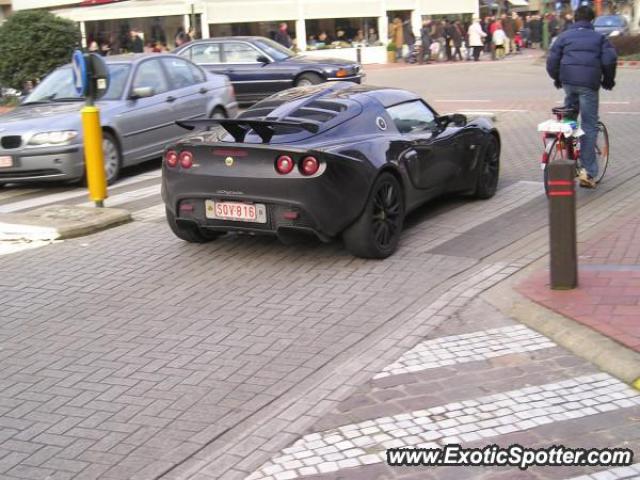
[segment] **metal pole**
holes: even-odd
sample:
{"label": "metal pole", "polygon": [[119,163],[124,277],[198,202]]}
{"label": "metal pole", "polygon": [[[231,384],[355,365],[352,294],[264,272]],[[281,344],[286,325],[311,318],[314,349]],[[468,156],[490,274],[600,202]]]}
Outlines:
{"label": "metal pole", "polygon": [[567,160],[558,160],[548,164],[549,218],[550,250],[550,284],[552,289],[562,290],[575,289],[578,284],[577,256],[576,211],[575,188],[575,162]]}
{"label": "metal pole", "polygon": [[[194,3],[191,3],[191,9],[190,16],[191,14],[190,23],[190,28],[193,29],[194,33],[194,37],[195,37],[196,30],[195,13],[195,7]],[[195,40],[196,38],[192,38],[192,40]]]}

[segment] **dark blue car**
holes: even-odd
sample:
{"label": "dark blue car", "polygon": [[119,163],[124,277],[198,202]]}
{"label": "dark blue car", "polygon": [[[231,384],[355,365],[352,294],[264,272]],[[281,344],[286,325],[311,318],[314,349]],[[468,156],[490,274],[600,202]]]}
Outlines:
{"label": "dark blue car", "polygon": [[312,58],[297,54],[266,37],[221,37],[190,42],[176,49],[174,53],[184,56],[213,73],[227,75],[234,86],[238,101],[244,103],[254,102],[280,91],[295,86],[307,86],[329,81],[343,80],[360,83],[364,75],[361,66],[355,61],[325,58]]}

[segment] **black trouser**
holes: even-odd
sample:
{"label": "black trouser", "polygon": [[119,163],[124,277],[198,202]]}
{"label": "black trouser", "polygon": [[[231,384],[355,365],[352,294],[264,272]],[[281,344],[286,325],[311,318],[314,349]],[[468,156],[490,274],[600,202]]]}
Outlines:
{"label": "black trouser", "polygon": [[446,40],[445,49],[446,56],[448,61],[451,61],[452,59],[452,53],[451,46],[449,40]]}
{"label": "black trouser", "polygon": [[461,62],[463,59],[460,46],[456,46],[455,49],[454,56],[453,54],[454,60],[457,56]]}
{"label": "black trouser", "polygon": [[478,61],[482,50],[483,50],[484,47],[480,46],[474,46],[473,49],[473,55],[474,61]]}

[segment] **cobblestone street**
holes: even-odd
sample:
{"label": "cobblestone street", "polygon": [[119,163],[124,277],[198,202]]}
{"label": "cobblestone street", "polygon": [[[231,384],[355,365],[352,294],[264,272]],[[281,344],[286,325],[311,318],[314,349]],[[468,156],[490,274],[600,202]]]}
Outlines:
{"label": "cobblestone street", "polygon": [[[537,467],[526,471],[501,467],[392,467],[385,465],[385,448],[462,442],[466,446],[521,444],[528,447],[567,446],[588,448],[625,447],[640,453],[640,392],[497,308],[482,295],[547,255],[547,207],[539,164],[542,146],[536,127],[562,98],[534,56],[502,61],[370,70],[366,83],[403,87],[420,93],[440,111],[495,112],[502,141],[502,175],[498,194],[487,202],[448,197],[423,207],[410,216],[397,253],[382,262],[352,258],[340,243],[285,246],[272,239],[230,235],[206,245],[186,244],[173,236],[165,222],[157,171],[144,171],[114,187],[108,203],[132,210],[135,222],[93,235],[0,255],[0,478],[10,480],[293,479],[567,479],[610,469],[600,467]],[[621,69],[616,90],[602,94],[602,118],[611,132],[612,162],[598,190],[578,192],[579,240],[599,259],[594,239],[611,238],[599,229],[618,211],[630,219],[640,200],[637,192],[640,100],[635,96],[640,70]],[[27,209],[37,204],[86,203],[85,193],[72,191],[24,192],[0,190],[0,212]],[[637,465],[580,479],[640,478]],[[637,267],[637,249],[627,256]]]}

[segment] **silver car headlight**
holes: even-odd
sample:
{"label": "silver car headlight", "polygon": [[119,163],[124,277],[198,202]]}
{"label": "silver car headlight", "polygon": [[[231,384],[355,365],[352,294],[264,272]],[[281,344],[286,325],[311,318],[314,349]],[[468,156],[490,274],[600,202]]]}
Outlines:
{"label": "silver car headlight", "polygon": [[611,37],[615,37],[620,35],[620,31],[619,30],[615,30],[613,31],[608,35]]}
{"label": "silver car headlight", "polygon": [[78,132],[73,130],[67,130],[65,131],[58,131],[46,132],[38,133],[32,136],[28,143],[30,145],[43,145],[50,144],[57,145],[66,144],[70,142],[78,136]]}

